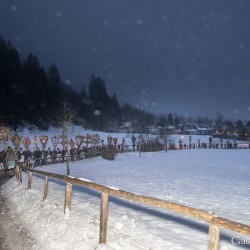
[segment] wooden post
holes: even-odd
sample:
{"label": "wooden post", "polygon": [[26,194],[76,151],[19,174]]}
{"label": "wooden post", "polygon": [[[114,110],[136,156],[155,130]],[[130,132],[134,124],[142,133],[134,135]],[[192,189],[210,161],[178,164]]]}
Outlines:
{"label": "wooden post", "polygon": [[45,181],[44,190],[43,201],[47,199],[48,189],[48,176],[45,176]]}
{"label": "wooden post", "polygon": [[67,181],[66,182],[66,187],[65,196],[65,200],[64,213],[66,213],[66,212],[67,207],[70,211],[71,207],[72,193],[72,183],[71,183]]}
{"label": "wooden post", "polygon": [[15,174],[17,181],[20,181],[20,168],[18,164],[17,163],[14,170],[15,172]]}
{"label": "wooden post", "polygon": [[100,227],[99,240],[99,244],[106,244],[107,229],[108,215],[108,194],[103,192],[101,194],[101,201],[100,218]]}
{"label": "wooden post", "polygon": [[19,168],[19,184],[22,184],[22,168]]}
{"label": "wooden post", "polygon": [[32,172],[29,172],[28,177],[28,189],[31,189],[32,179]]}
{"label": "wooden post", "polygon": [[220,228],[218,226],[211,224],[209,226],[209,235],[208,250],[219,250],[220,233]]}

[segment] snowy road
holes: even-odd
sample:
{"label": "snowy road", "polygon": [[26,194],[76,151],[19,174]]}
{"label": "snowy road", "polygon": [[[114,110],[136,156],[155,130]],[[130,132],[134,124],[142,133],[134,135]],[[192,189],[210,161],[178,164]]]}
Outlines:
{"label": "snowy road", "polygon": [[6,182],[8,181],[9,177],[4,175],[0,175],[0,249],[3,250],[24,250],[35,249],[33,248],[32,248],[34,241],[29,235],[29,233],[26,229],[22,227],[17,216],[16,217],[15,211],[12,211],[10,206],[7,201],[2,194],[1,185]]}

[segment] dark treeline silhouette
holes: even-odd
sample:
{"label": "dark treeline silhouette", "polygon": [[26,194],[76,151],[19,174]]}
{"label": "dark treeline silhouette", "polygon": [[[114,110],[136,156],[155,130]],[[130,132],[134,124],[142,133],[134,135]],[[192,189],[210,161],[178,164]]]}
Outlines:
{"label": "dark treeline silhouette", "polygon": [[55,64],[50,65],[47,71],[41,66],[38,59],[34,54],[30,54],[22,62],[18,52],[9,41],[6,41],[0,36],[0,126],[5,125],[16,127],[20,125],[25,121],[29,123],[37,126],[41,129],[48,129],[50,125],[54,125],[60,126],[59,119],[61,121],[60,112],[66,101],[74,115],[73,122],[86,128],[110,131],[114,131],[122,125],[132,126],[133,130],[142,131],[150,126],[183,128],[195,124],[202,126],[212,126],[214,130],[220,133],[229,134],[238,133],[241,139],[245,139],[250,136],[250,122],[243,123],[241,120],[234,122],[224,119],[222,114],[216,113],[214,118],[210,119],[206,117],[190,118],[186,118],[180,115],[170,113],[165,115],[153,115],[153,114],[126,104],[121,107],[114,93],[111,97],[107,92],[104,80],[94,75],[91,76],[87,91],[83,83],[81,90],[77,91],[68,84],[62,82],[57,68]]}
{"label": "dark treeline silhouette", "polygon": [[105,82],[100,78],[93,75],[90,79],[87,92],[83,84],[80,93],[69,85],[62,82],[56,65],[52,64],[47,71],[41,66],[37,57],[33,54],[29,54],[25,60],[21,61],[18,51],[12,45],[8,40],[7,42],[0,36],[0,123],[10,125],[16,127],[24,121],[26,121],[39,127],[45,129],[52,124],[56,124],[58,113],[62,104],[65,100],[70,104],[71,108],[77,115],[73,121],[82,125],[96,129],[114,129],[121,125],[125,120],[132,120],[136,123],[143,123],[143,125],[149,125],[154,120],[153,115],[129,105],[120,106],[115,94],[111,97],[107,92]]}
{"label": "dark treeline silhouette", "polygon": [[12,46],[10,42],[6,42],[0,37],[0,115],[1,123],[5,123],[16,126],[23,120],[26,120],[35,125],[42,126],[53,118],[53,112],[60,106],[60,102],[63,95],[63,87],[60,80],[60,76],[54,64],[50,66],[47,72],[41,66],[36,56],[32,54],[28,55],[27,59],[22,62],[16,49]]}

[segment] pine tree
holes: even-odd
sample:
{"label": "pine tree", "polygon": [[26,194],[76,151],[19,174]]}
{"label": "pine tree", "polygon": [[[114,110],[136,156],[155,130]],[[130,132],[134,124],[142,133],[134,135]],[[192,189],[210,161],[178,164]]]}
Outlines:
{"label": "pine tree", "polygon": [[42,117],[44,111],[48,108],[46,105],[46,88],[47,82],[45,70],[41,67],[38,59],[34,54],[29,54],[26,61],[24,63],[23,68],[25,91],[26,95],[23,101],[24,110],[26,111],[24,117],[28,120],[37,125],[41,124],[43,121]]}
{"label": "pine tree", "polygon": [[51,119],[53,116],[55,111],[59,108],[63,98],[62,93],[62,86],[61,82],[60,75],[57,68],[55,64],[53,64],[48,68],[47,75],[47,83],[46,96],[47,106],[49,106],[50,107],[48,115]]}
{"label": "pine tree", "polygon": [[93,74],[92,76],[89,85],[89,98],[92,104],[92,116],[90,117],[90,121],[93,127],[94,125],[96,129],[104,129],[105,127],[105,119],[107,122],[107,118],[109,115],[110,110],[109,109],[111,105],[111,99],[108,94],[106,89],[105,82],[100,78],[96,78]]}
{"label": "pine tree", "polygon": [[173,126],[173,116],[170,112],[168,116],[167,122],[169,126]]}
{"label": "pine tree", "polygon": [[19,115],[16,110],[20,104],[20,96],[22,92],[22,88],[20,78],[21,80],[21,64],[17,50],[14,48],[10,42],[5,42],[1,36],[0,38],[0,83],[1,81],[0,90],[0,108],[1,112],[0,117],[2,122],[7,122],[13,124],[17,123],[19,119]]}

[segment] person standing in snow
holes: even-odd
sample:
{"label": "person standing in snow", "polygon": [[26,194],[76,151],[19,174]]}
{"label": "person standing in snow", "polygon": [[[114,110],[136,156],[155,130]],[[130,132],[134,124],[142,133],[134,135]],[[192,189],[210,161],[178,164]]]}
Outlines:
{"label": "person standing in snow", "polygon": [[5,174],[6,173],[8,169],[7,163],[6,160],[6,156],[8,151],[8,147],[6,145],[4,149],[2,152],[3,161],[4,169]]}
{"label": "person standing in snow", "polygon": [[7,151],[5,159],[6,165],[8,169],[15,169],[15,171],[18,175],[19,171],[19,167],[18,164],[16,167],[16,163],[18,160],[17,156],[13,149],[14,148],[8,147],[8,151]]}
{"label": "person standing in snow", "polygon": [[42,165],[47,165],[47,151],[43,148],[41,151],[41,155],[42,161],[41,159]]}
{"label": "person standing in snow", "polygon": [[3,151],[0,151],[0,170],[4,169],[4,158]]}
{"label": "person standing in snow", "polygon": [[34,159],[35,163],[34,161],[34,167],[41,166],[41,157],[42,157],[40,149],[37,147],[34,149],[33,155],[34,153]]}
{"label": "person standing in snow", "polygon": [[52,159],[53,163],[56,163],[57,152],[58,151],[54,148],[52,152]]}
{"label": "person standing in snow", "polygon": [[25,161],[25,155],[22,148],[21,147],[17,153],[18,161],[22,163]]}
{"label": "person standing in snow", "polygon": [[47,163],[49,163],[49,165],[52,161],[53,153],[51,149],[49,148],[48,147],[47,154]]}
{"label": "person standing in snow", "polygon": [[24,151],[24,153],[25,161],[29,159],[31,159],[32,154],[29,148],[26,148]]}
{"label": "person standing in snow", "polygon": [[57,162],[61,162],[61,158],[62,154],[60,149],[58,147],[57,150],[57,155],[56,156]]}

